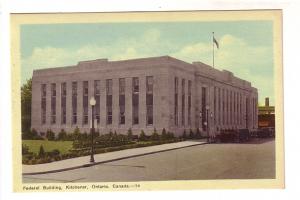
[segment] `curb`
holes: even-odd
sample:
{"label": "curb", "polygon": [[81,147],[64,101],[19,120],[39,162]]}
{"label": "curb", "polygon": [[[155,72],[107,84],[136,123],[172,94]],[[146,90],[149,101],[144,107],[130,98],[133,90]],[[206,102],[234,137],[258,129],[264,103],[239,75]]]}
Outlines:
{"label": "curb", "polygon": [[145,153],[134,155],[128,156],[112,159],[107,160],[93,163],[90,163],[73,167],[64,168],[62,169],[52,170],[40,172],[36,172],[22,173],[22,175],[37,175],[44,174],[61,172],[66,171],[82,168],[84,168],[107,163],[121,160],[131,158],[137,157],[154,154],[157,153],[165,152],[190,147],[202,145],[209,144],[206,142],[202,142],[204,143],[190,145],[188,146],[179,147],[168,149],[156,151]]}

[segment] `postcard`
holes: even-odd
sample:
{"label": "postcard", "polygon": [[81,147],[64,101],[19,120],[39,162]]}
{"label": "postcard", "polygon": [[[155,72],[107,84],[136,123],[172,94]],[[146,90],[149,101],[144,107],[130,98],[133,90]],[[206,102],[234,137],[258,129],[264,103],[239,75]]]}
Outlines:
{"label": "postcard", "polygon": [[237,11],[201,11],[135,12],[35,14],[11,14],[11,21],[13,120],[13,170],[14,192],[99,191],[215,189],[262,188],[284,188],[283,108],[282,53],[282,10],[241,10]]}

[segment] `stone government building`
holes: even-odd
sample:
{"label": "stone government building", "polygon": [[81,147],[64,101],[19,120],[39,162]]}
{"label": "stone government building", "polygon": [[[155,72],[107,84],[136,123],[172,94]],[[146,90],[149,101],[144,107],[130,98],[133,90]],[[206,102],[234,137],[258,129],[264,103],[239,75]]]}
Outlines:
{"label": "stone government building", "polygon": [[204,135],[209,131],[210,137],[225,129],[244,129],[255,130],[258,125],[258,117],[257,102],[258,96],[257,89],[251,86],[250,82],[235,77],[233,73],[225,70],[221,71],[203,63],[199,62],[188,63],[169,56],[163,56],[128,60],[112,61],[101,59],[80,62],[74,66],[34,70],[32,81],[32,127],[42,134],[49,129],[57,133],[62,129],[72,133],[77,126],[83,132],[89,132],[90,128],[92,108],[89,104],[90,97],[94,96],[96,100],[95,110],[96,128],[100,133],[108,133],[110,130],[125,134],[130,127],[135,135],[144,130],[146,134],[151,134],[155,127],[159,133],[164,128],[178,136],[186,131],[199,129]]}

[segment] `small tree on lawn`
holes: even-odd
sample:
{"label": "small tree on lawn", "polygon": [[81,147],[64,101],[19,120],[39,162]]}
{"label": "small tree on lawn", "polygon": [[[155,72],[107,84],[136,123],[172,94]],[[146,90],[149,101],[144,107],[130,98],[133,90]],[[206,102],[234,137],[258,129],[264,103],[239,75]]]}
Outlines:
{"label": "small tree on lawn", "polygon": [[48,129],[46,135],[46,136],[49,141],[51,141],[55,140],[55,133],[50,129]]}
{"label": "small tree on lawn", "polygon": [[187,138],[186,131],[185,129],[182,136],[183,139],[186,139]]}
{"label": "small tree on lawn", "polygon": [[167,138],[170,139],[174,139],[174,134],[171,132],[167,132]]}
{"label": "small tree on lawn", "polygon": [[159,136],[157,132],[156,128],[154,128],[154,131],[151,136],[151,140],[159,140]]}
{"label": "small tree on lawn", "polygon": [[130,127],[127,132],[127,136],[129,141],[131,141],[133,137],[132,129]]}
{"label": "small tree on lawn", "polygon": [[142,141],[146,141],[147,139],[144,131],[142,129],[141,132],[139,136],[139,140]]}
{"label": "small tree on lawn", "polygon": [[80,132],[79,127],[78,129],[77,125],[73,132],[73,140],[79,140],[80,138],[81,133]]}
{"label": "small tree on lawn", "polygon": [[62,140],[63,141],[67,139],[67,133],[63,130],[65,129],[61,129],[61,130],[58,135],[58,140]]}
{"label": "small tree on lawn", "polygon": [[201,133],[199,129],[200,128],[197,128],[196,133],[196,138],[199,139],[201,138]]}
{"label": "small tree on lawn", "polygon": [[189,137],[190,139],[194,139],[194,134],[191,128],[190,130]]}
{"label": "small tree on lawn", "polygon": [[38,154],[40,158],[44,157],[45,156],[45,152],[43,146],[44,145],[41,145],[39,150],[39,154]]}
{"label": "small tree on lawn", "polygon": [[168,139],[168,136],[166,132],[165,128],[163,128],[161,136],[162,140],[164,140]]}
{"label": "small tree on lawn", "polygon": [[23,144],[22,145],[22,155],[25,155],[29,153],[29,147],[27,145]]}

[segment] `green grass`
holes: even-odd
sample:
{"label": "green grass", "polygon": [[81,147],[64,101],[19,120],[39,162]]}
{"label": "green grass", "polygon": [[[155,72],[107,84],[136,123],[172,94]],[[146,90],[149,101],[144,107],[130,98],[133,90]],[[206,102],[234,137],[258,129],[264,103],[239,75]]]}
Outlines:
{"label": "green grass", "polygon": [[29,147],[29,151],[38,154],[39,152],[40,147],[42,144],[45,151],[45,152],[49,152],[55,149],[57,149],[59,150],[61,154],[68,153],[68,152],[72,147],[72,141],[56,141],[38,140],[23,140],[22,143],[23,144],[27,145]]}

